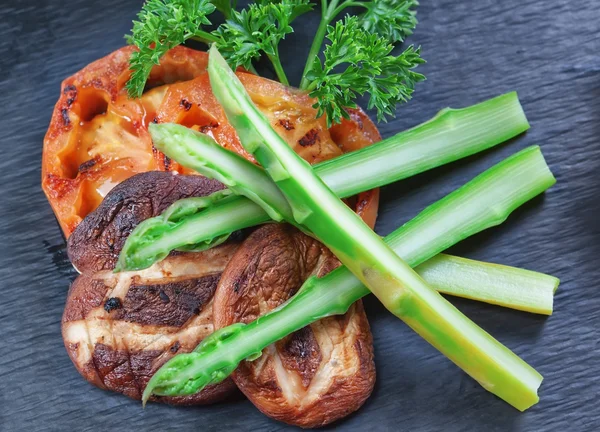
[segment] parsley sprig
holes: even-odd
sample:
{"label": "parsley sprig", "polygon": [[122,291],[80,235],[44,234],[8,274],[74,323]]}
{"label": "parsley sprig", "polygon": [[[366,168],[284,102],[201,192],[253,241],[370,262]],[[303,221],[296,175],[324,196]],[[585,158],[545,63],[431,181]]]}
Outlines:
{"label": "parsley sprig", "polygon": [[342,117],[349,118],[346,107],[356,107],[355,100],[359,95],[370,94],[368,108],[377,110],[378,121],[384,121],[386,116],[393,116],[396,104],[410,99],[415,83],[423,80],[424,76],[411,70],[423,62],[417,50],[412,45],[398,56],[390,55],[394,47],[385,37],[370,33],[362,28],[359,18],[355,16],[346,16],[344,20],[328,27],[327,38],[330,42],[325,49],[323,63],[316,57],[306,76],[310,83],[308,89],[317,100],[315,106],[318,110],[318,116],[326,114],[329,126],[341,121]]}
{"label": "parsley sprig", "polygon": [[257,3],[250,4],[247,8],[240,12],[234,11],[229,19],[215,31],[219,38],[217,43],[221,53],[228,61],[232,68],[242,66],[248,70],[252,69],[252,62],[259,59],[263,53],[267,56],[273,65],[278,78],[283,84],[290,85],[281,63],[278,48],[280,42],[289,34],[293,32],[291,25],[294,19],[312,9],[312,5],[309,0],[284,0],[277,2],[263,0]]}
{"label": "parsley sprig", "polygon": [[[326,115],[328,124],[337,123],[348,117],[347,108],[355,107],[358,96],[369,95],[368,107],[377,111],[378,121],[385,121],[386,117],[394,115],[396,105],[411,98],[416,83],[425,78],[413,69],[423,62],[419,49],[411,46],[398,55],[393,54],[394,44],[403,42],[416,26],[416,12],[417,0],[321,0],[321,20],[310,50],[299,87],[316,99],[315,107],[319,116]],[[126,86],[131,97],[138,97],[143,93],[146,81],[153,67],[168,50],[190,39],[216,44],[231,66],[254,71],[254,63],[264,55],[269,59],[278,78],[283,84],[290,85],[279,56],[279,43],[293,32],[292,23],[298,17],[312,10],[313,6],[310,0],[257,0],[241,11],[236,10],[237,0],[147,0],[133,25],[132,34],[126,38],[139,49],[131,57],[131,77]],[[213,31],[205,30],[211,23],[209,16],[217,10],[223,14],[226,21]],[[337,20],[344,10],[351,7],[359,9],[360,13]],[[326,38],[328,42],[320,60],[319,55]]]}
{"label": "parsley sprig", "polygon": [[133,21],[132,35],[126,37],[127,41],[137,47],[138,51],[133,53],[130,61],[131,77],[127,84],[129,95],[133,97],[141,97],[145,84],[153,66],[158,65],[162,56],[169,50],[189,39],[193,38],[208,42],[214,42],[218,40],[212,35],[202,30],[200,26],[212,24],[207,17],[215,11],[215,6],[209,0],[148,0],[138,15],[138,20]]}

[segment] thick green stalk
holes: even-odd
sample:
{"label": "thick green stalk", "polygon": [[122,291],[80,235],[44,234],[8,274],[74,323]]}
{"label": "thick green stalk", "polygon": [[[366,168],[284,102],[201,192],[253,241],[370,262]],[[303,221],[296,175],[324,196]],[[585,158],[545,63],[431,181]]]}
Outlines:
{"label": "thick green stalk", "polygon": [[539,273],[502,265],[485,263],[444,254],[440,254],[418,266],[415,270],[425,279],[430,286],[443,293],[485,302],[524,311],[548,315],[552,315],[554,294],[559,284],[559,280],[554,277]]}
{"label": "thick green stalk", "polygon": [[[325,316],[345,313],[352,303],[369,293],[368,289],[345,268],[341,267],[324,277],[307,281],[297,294],[282,306],[246,325],[235,324],[213,334],[192,353],[178,355],[167,363],[154,375],[144,392],[144,402],[151,394],[168,395],[178,395],[191,394],[201,390],[206,385],[224,380],[244,359],[256,357],[268,345],[305,326]],[[385,238],[387,243],[413,267],[433,257],[447,247],[481,230],[502,223],[515,208],[542,192],[555,181],[546,165],[538,147],[533,147],[525,150],[495,166],[438,202],[430,206],[414,219]],[[541,381],[541,377],[529,368],[524,368],[522,377],[529,392],[535,392]],[[444,266],[453,258],[439,254],[430,270],[438,265]],[[519,409],[525,409],[532,401],[524,394],[525,403],[519,405]],[[503,351],[497,360],[501,363],[507,354]],[[430,226],[437,230],[437,236],[431,236]],[[499,274],[499,278],[509,278],[512,271],[507,274]],[[426,235],[429,241],[420,241],[421,235]],[[522,369],[522,364],[517,361],[517,369]],[[467,269],[471,268],[470,263],[464,263]]]}
{"label": "thick green stalk", "polygon": [[340,197],[345,197],[409,177],[482,151],[513,138],[529,129],[529,125],[518,99],[517,92],[511,92],[462,109],[445,108],[428,121],[359,151],[349,153],[314,166],[315,171],[328,186]]}
{"label": "thick green stalk", "polygon": [[[398,317],[487,389],[519,409],[526,409],[538,401],[537,390],[541,377],[535,370],[471,321],[437,292],[428,286],[423,279],[370,229],[361,218],[342,202],[318,177],[307,162],[302,160],[275,131],[266,118],[253,103],[239,80],[213,44],[210,50],[208,70],[213,92],[225,111],[229,121],[236,130],[245,149],[254,155],[286,197],[293,212],[293,219],[285,219],[307,229],[335,254],[338,259],[377,297],[388,310]],[[282,211],[277,206],[271,210]],[[261,191],[251,190],[255,195]]]}
{"label": "thick green stalk", "polygon": [[[458,109],[445,108],[429,121],[363,149],[349,153],[314,166],[315,171],[328,186],[342,199],[370,189],[394,182],[490,148],[527,130],[529,125],[515,92],[511,92],[469,107]],[[204,217],[200,214],[187,217],[176,223],[163,220],[160,233],[156,220],[141,223],[128,239],[121,253],[117,267],[117,271],[140,270],[167,256],[170,251],[201,243],[209,244],[213,239],[225,235],[227,229],[234,231],[267,222],[271,219],[260,207],[244,197],[239,196],[236,203],[228,203],[226,210],[220,211],[213,207],[203,210]],[[276,194],[280,194],[278,188],[274,188]]]}
{"label": "thick green stalk", "polygon": [[[129,262],[140,262],[139,250],[153,258],[151,262],[166,257],[175,244],[180,249],[189,249],[192,244],[202,249],[218,244],[225,238],[232,227],[250,226],[256,222],[266,222],[269,218],[260,206],[246,199],[226,195],[225,198],[191,198],[178,201],[162,215],[142,222],[129,237],[121,253],[118,270],[124,270],[121,261],[132,257]],[[155,146],[172,159],[207,176],[219,179],[239,193],[249,190],[260,191],[261,201],[283,208],[283,213],[276,216],[278,220],[293,218],[292,210],[283,203],[282,195],[264,171],[238,155],[223,148],[207,135],[201,134],[179,125],[150,126]],[[551,277],[508,267],[499,272],[496,265],[464,260],[470,263],[464,272],[457,273],[447,260],[439,260],[433,265],[424,267],[423,273],[432,279],[438,291],[453,293],[478,300],[531,311],[546,310],[552,304],[553,288],[557,280]],[[450,245],[457,241],[452,231],[435,225],[435,219],[424,228],[420,228],[419,237],[406,241],[390,236],[391,245],[400,256],[405,256],[400,244],[422,243],[435,240]],[[498,200],[512,199],[512,190],[520,191],[512,183],[522,181],[522,176],[516,173],[512,178],[497,186],[496,194],[486,204],[485,221],[493,217]],[[444,202],[444,213],[454,208],[456,220],[461,220],[480,210],[472,207],[457,207],[451,203]],[[526,288],[527,273],[538,279],[539,289]],[[477,218],[464,220],[470,225],[461,229],[480,229],[474,223]],[[421,219],[428,217],[439,206],[435,205],[420,215]],[[448,280],[444,280],[444,268],[449,270]],[[169,217],[174,213],[184,213],[178,218]],[[487,280],[483,285],[486,270],[490,270]],[[201,236],[206,232],[212,232],[214,236]],[[168,229],[173,222],[174,228]]]}

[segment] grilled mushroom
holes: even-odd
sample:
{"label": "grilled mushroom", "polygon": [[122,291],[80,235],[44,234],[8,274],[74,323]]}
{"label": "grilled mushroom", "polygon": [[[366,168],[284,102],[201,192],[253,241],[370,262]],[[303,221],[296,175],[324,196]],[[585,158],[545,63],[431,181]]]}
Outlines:
{"label": "grilled mushroom", "polygon": [[[238,246],[234,241],[201,253],[177,253],[143,271],[114,274],[112,270],[125,240],[133,228],[144,219],[157,215],[178,199],[193,196],[204,196],[224,187],[219,183],[199,176],[185,176],[162,172],[150,172],[137,175],[116,186],[107,196],[98,209],[86,218],[69,238],[68,251],[73,264],[83,273],[74,281],[69,292],[62,322],[63,337],[68,353],[79,372],[90,382],[98,387],[122,393],[139,400],[149,379],[158,368],[177,353],[190,352],[197,344],[214,330],[212,310],[213,297],[221,273]],[[220,384],[209,387],[196,395],[159,399],[164,402],[176,404],[200,404],[218,401],[235,391],[235,386],[230,379]]]}
{"label": "grilled mushroom", "polygon": [[[375,380],[372,338],[362,303],[358,300],[345,315],[329,317],[318,321],[298,331],[264,350],[260,358],[252,362],[243,362],[232,376],[238,387],[263,413],[283,422],[303,427],[316,427],[325,425],[341,418],[358,409],[372,392]],[[234,255],[222,275],[214,300],[214,318],[216,329],[238,322],[249,322],[280,305],[295,294],[305,280],[312,275],[322,276],[339,265],[337,259],[320,243],[288,225],[269,224],[258,229],[246,239]]]}

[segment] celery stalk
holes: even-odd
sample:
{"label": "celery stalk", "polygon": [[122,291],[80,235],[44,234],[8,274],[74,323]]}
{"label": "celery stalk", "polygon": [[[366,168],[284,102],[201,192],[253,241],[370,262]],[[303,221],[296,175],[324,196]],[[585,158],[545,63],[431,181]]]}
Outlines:
{"label": "celery stalk", "polygon": [[[223,381],[244,359],[254,358],[268,345],[305,326],[325,316],[345,313],[352,303],[369,293],[368,289],[344,267],[340,267],[321,279],[310,278],[297,294],[282,306],[246,325],[236,324],[220,330],[208,338],[192,353],[178,355],[164,365],[153,377],[145,389],[143,398],[146,402],[151,394],[166,395],[180,395],[196,393],[209,384]],[[447,247],[481,230],[501,223],[515,208],[542,192],[555,182],[537,146],[521,152],[496,165],[438,202],[428,207],[415,218],[385,238],[386,242],[412,266],[416,266],[433,257]],[[535,391],[541,382],[541,376],[515,358],[514,372],[518,372],[524,387],[517,408],[524,409],[536,401]],[[189,139],[174,141],[166,134],[155,143],[165,149],[175,145],[192,145]],[[506,364],[506,357],[514,358],[502,348],[497,359],[498,363]],[[420,241],[421,235],[431,236],[430,226],[439,231],[429,241]],[[447,256],[439,255],[437,262],[430,269],[438,265],[444,266]],[[507,198],[500,200],[496,198],[500,193]]]}

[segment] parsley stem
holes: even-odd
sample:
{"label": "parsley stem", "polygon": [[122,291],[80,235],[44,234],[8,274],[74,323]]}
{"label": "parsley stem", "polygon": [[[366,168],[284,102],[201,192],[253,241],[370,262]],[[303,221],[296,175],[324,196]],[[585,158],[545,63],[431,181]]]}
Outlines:
{"label": "parsley stem", "polygon": [[340,14],[343,10],[349,7],[360,7],[367,8],[367,7],[364,2],[359,2],[353,1],[351,2],[345,2],[340,5],[335,9],[331,15],[331,18],[333,18]]}
{"label": "parsley stem", "polygon": [[281,63],[278,51],[276,49],[276,54],[274,55],[267,54],[267,56],[273,65],[276,74],[278,78],[281,83],[287,86],[289,86],[289,80],[288,80]]}
{"label": "parsley stem", "polygon": [[257,76],[260,76],[256,69],[255,68],[252,64],[250,64],[247,70]]}
{"label": "parsley stem", "polygon": [[312,43],[307,59],[299,88],[302,90],[306,90],[310,83],[307,77],[307,75],[312,65],[320,50],[326,34],[328,25],[335,16],[335,15],[329,12],[332,8],[336,8],[337,4],[337,0],[333,0],[329,6],[326,1],[322,1],[322,14],[320,23]]}
{"label": "parsley stem", "polygon": [[313,81],[303,90],[305,90],[309,93],[316,89],[318,84],[317,81]]}
{"label": "parsley stem", "polygon": [[205,43],[208,45],[212,44],[210,43],[218,42],[219,38],[215,36],[210,33],[200,30],[198,30],[195,35],[190,38],[190,39],[201,42]]}

